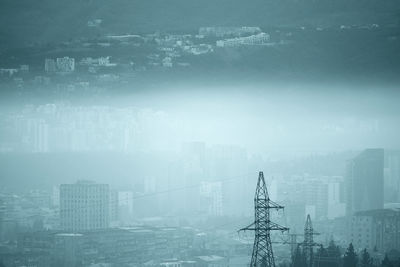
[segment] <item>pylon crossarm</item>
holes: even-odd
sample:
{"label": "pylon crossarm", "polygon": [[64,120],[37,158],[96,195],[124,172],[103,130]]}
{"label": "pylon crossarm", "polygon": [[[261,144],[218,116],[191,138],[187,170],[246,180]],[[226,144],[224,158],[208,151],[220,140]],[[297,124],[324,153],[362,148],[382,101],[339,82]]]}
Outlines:
{"label": "pylon crossarm", "polygon": [[239,229],[238,232],[243,231],[250,231],[248,230],[254,231],[255,229],[254,224],[255,226],[255,222],[253,222],[253,223],[249,225],[246,227]]}
{"label": "pylon crossarm", "polygon": [[278,210],[280,209],[284,209],[284,206],[282,206],[273,201],[269,200],[269,208],[273,208]]}
{"label": "pylon crossarm", "polygon": [[273,222],[270,222],[269,225],[269,230],[279,230],[283,232],[285,231],[289,231],[289,228],[282,226]]}
{"label": "pylon crossarm", "polygon": [[322,245],[315,242],[310,243],[304,242],[298,244],[301,246],[311,247],[316,246],[322,247],[320,246]]}

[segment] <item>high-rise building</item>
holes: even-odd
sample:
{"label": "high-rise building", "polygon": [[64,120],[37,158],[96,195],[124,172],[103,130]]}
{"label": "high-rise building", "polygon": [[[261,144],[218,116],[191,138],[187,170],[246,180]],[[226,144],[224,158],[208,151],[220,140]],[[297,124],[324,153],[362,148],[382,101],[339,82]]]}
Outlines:
{"label": "high-rise building", "polygon": [[119,225],[118,218],[118,191],[114,190],[115,189],[110,189],[109,198],[109,206],[110,210],[109,211],[109,215],[110,227],[114,227]]}
{"label": "high-rise building", "polygon": [[47,123],[44,119],[32,119],[28,121],[28,125],[30,134],[30,140],[32,144],[32,148],[34,152],[40,152],[38,153],[48,152],[49,150],[48,142],[49,138],[48,139],[49,130],[49,126]]}
{"label": "high-rise building", "polygon": [[118,218],[120,222],[123,225],[128,225],[132,222],[133,216],[134,193],[131,191],[120,191],[117,193],[118,207]]}
{"label": "high-rise building", "polygon": [[346,175],[347,204],[346,211],[347,215],[350,216],[356,212],[377,209],[383,209],[384,199],[384,149],[366,149],[360,154],[348,162],[347,166]]}
{"label": "high-rise building", "polygon": [[306,207],[306,214],[310,214],[313,219],[318,219],[323,218],[327,216],[328,206],[328,185],[325,183],[317,180],[313,180],[304,184],[303,185],[304,195]]}
{"label": "high-rise building", "polygon": [[223,214],[222,209],[222,182],[207,182],[203,181],[201,182],[200,191],[201,202],[200,205],[200,209],[210,216],[220,216]]}
{"label": "high-rise building", "polygon": [[391,202],[393,203],[400,202],[400,151],[385,151],[385,202]]}
{"label": "high-rise building", "polygon": [[200,198],[199,193],[199,188],[195,186],[204,178],[206,171],[206,147],[205,143],[201,142],[190,142],[188,143],[184,143],[182,149],[182,153],[184,157],[183,166],[183,186],[187,188],[183,193],[182,209],[185,213],[198,212],[200,204],[199,201]]}
{"label": "high-rise building", "polygon": [[3,229],[4,227],[3,222],[5,218],[5,207],[4,202],[1,198],[0,201],[0,241],[3,241],[4,237],[3,239],[4,234],[3,233],[4,229]]}
{"label": "high-rise building", "polygon": [[338,217],[341,217],[345,215],[345,203],[340,202],[340,195],[341,187],[340,182],[336,181],[332,182],[327,183],[328,188],[328,192],[327,197],[328,197],[327,206],[327,218],[330,219],[334,219]]}
{"label": "high-rise building", "polygon": [[97,184],[93,182],[85,181],[79,181],[74,184],[64,184],[60,185],[60,220],[62,229],[70,231],[79,231],[109,228],[109,196],[110,194],[109,185],[105,184]]}

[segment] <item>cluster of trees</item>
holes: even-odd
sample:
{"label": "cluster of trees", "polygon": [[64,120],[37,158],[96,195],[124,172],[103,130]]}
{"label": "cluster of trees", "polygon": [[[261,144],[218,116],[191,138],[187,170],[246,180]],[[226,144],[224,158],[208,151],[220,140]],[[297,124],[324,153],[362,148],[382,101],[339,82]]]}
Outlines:
{"label": "cluster of trees", "polygon": [[400,258],[396,260],[390,260],[386,254],[383,261],[375,260],[366,249],[362,250],[358,255],[353,247],[352,243],[350,243],[343,256],[339,248],[332,240],[326,248],[322,246],[314,253],[307,257],[304,248],[298,247],[292,259],[291,267],[361,267],[400,267]]}

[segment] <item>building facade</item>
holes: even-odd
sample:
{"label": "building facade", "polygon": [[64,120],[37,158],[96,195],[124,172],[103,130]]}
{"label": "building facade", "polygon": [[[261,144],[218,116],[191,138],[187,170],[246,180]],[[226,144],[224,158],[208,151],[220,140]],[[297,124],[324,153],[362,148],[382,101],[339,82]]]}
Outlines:
{"label": "building facade", "polygon": [[398,249],[400,246],[400,211],[391,209],[379,209],[377,210],[361,211],[356,213],[351,217],[348,231],[349,243],[352,242],[355,248],[359,250],[366,249],[371,250],[376,250],[383,253],[387,252],[393,249]]}
{"label": "building facade", "polygon": [[360,154],[348,162],[346,173],[346,182],[347,198],[346,215],[350,216],[356,212],[361,211],[377,209],[383,209],[384,199],[384,149],[366,149]]}
{"label": "building facade", "polygon": [[60,217],[61,229],[69,231],[79,231],[100,229],[109,228],[109,202],[110,194],[109,185],[105,184],[97,184],[92,182],[80,181],[74,184],[64,184],[60,185]]}

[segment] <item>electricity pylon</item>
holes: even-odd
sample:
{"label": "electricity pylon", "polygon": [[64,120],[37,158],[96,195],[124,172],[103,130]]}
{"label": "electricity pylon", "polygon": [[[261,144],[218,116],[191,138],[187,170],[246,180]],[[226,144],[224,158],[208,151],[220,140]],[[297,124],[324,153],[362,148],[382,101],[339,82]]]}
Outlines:
{"label": "electricity pylon", "polygon": [[311,219],[309,214],[308,213],[304,229],[304,241],[300,244],[303,248],[303,252],[305,256],[306,264],[307,267],[311,267],[313,264],[313,247],[315,246],[319,246],[319,244],[314,242],[313,237],[314,235],[318,235],[318,233],[315,233],[313,229]]}
{"label": "electricity pylon", "polygon": [[274,257],[271,242],[270,231],[278,230],[283,232],[289,230],[289,228],[278,225],[270,220],[270,209],[274,209],[279,210],[284,208],[284,207],[270,200],[267,189],[264,177],[263,172],[259,172],[258,180],[254,199],[255,211],[255,221],[248,226],[239,230],[242,231],[250,230],[255,231],[255,236],[250,267],[275,267]]}

